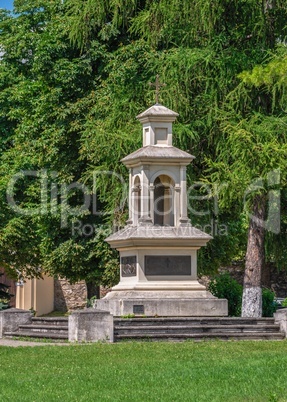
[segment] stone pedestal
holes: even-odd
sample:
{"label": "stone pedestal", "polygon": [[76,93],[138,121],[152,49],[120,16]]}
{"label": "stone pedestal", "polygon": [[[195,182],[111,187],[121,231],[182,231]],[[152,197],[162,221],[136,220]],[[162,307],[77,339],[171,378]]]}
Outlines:
{"label": "stone pedestal", "polygon": [[92,308],[73,312],[69,317],[69,342],[96,342],[100,341],[109,342],[113,342],[114,336],[113,319],[113,315],[108,311],[101,311]]}
{"label": "stone pedestal", "polygon": [[174,317],[192,316],[197,317],[202,316],[206,317],[213,316],[228,316],[228,309],[227,300],[223,299],[218,299],[206,291],[194,291],[190,292],[173,290],[175,291],[123,291],[119,292],[115,291],[110,292],[105,298],[95,301],[95,308],[104,309],[109,311],[115,316],[124,316],[129,315],[153,317],[158,316],[169,317]]}
{"label": "stone pedestal", "polygon": [[207,242],[211,237],[197,229],[189,223],[182,227],[134,226],[130,225],[106,239],[111,245],[120,251],[121,261],[120,281],[105,298],[95,301],[95,307],[109,311],[116,316],[130,315],[161,316],[228,316],[227,300],[214,297],[197,279],[197,250]]}

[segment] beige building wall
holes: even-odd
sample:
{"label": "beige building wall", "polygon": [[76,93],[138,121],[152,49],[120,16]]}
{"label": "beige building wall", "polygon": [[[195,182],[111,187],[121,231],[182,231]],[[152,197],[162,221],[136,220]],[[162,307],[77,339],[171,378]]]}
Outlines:
{"label": "beige building wall", "polygon": [[52,312],[54,309],[54,280],[51,276],[44,275],[42,279],[36,279],[26,280],[24,284],[17,287],[16,296],[16,308],[23,309],[27,310],[32,309],[36,311],[36,316],[38,316]]}

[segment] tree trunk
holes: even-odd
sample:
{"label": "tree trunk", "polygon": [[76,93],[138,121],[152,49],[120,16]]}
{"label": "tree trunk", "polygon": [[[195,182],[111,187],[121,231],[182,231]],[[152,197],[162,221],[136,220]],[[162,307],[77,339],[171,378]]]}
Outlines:
{"label": "tree trunk", "polygon": [[262,317],[262,290],[261,285],[262,273],[265,260],[264,245],[264,228],[265,208],[266,204],[265,197],[261,195],[257,195],[254,199],[253,204],[253,214],[250,218],[249,222],[247,250],[246,257],[242,304],[242,317]]}
{"label": "tree trunk", "polygon": [[92,297],[96,296],[97,299],[100,299],[100,286],[98,285],[93,281],[86,281],[87,293],[87,299],[91,299]]}

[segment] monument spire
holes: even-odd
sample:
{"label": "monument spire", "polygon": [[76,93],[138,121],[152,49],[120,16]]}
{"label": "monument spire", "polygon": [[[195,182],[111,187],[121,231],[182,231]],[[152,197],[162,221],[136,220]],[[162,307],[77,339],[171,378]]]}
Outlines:
{"label": "monument spire", "polygon": [[163,87],[167,85],[165,83],[161,83],[159,78],[159,74],[157,74],[156,77],[156,81],[154,83],[150,82],[149,81],[149,85],[152,87],[155,87],[155,94],[156,100],[156,104],[159,104],[159,101],[160,89]]}

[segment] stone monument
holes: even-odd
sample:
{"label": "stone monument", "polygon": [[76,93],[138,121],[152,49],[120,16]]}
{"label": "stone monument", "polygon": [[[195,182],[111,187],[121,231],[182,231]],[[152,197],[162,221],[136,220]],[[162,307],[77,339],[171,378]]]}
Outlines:
{"label": "stone monument", "polygon": [[130,314],[152,316],[227,316],[227,300],[215,298],[197,279],[197,251],[211,239],[209,235],[192,226],[187,214],[186,167],[195,157],[173,146],[172,125],[178,114],[162,105],[157,103],[136,117],[143,124],[143,147],[122,159],[123,163],[129,168],[129,218],[125,227],[107,238],[107,242],[120,253],[120,282],[102,299],[96,301],[95,307],[104,310],[109,310],[115,317]]}

